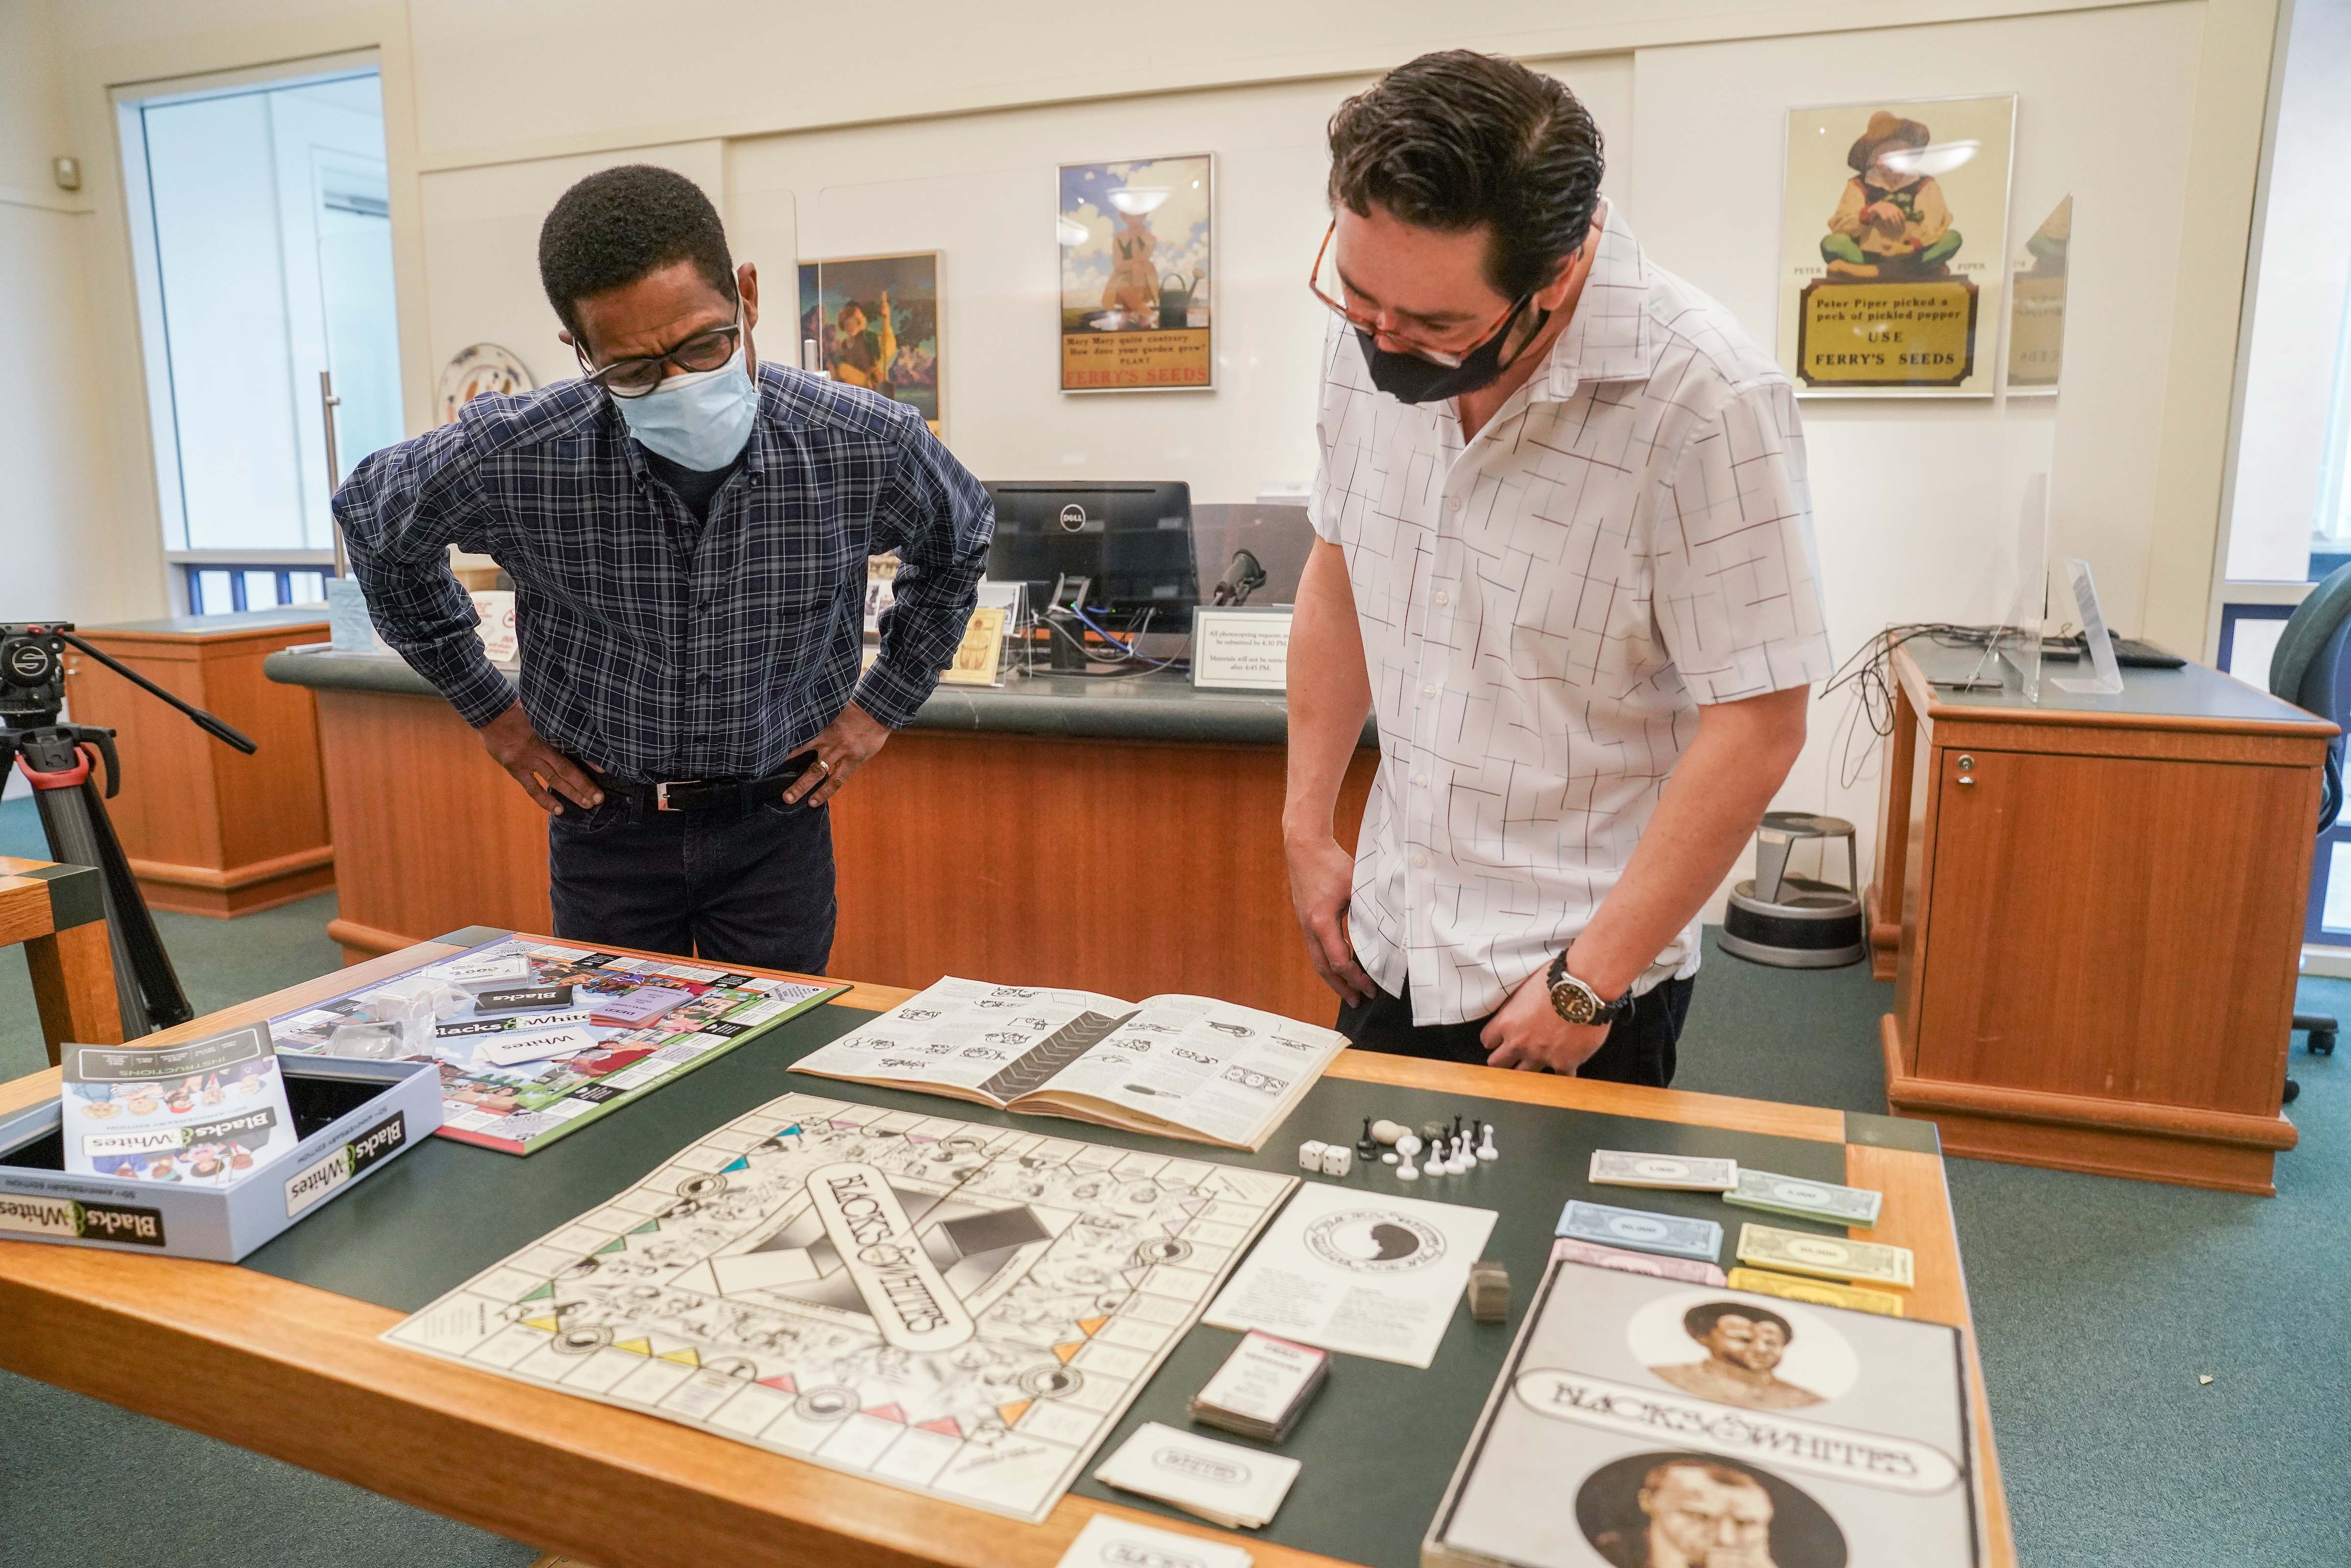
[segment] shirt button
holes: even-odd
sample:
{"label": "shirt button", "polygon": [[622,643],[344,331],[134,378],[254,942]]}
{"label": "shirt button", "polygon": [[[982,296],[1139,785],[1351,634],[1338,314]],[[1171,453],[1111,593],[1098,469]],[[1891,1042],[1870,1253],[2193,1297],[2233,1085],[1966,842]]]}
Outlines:
{"label": "shirt button", "polygon": [[1449,595],[1447,591],[1439,590],[1435,594],[1435,602],[1441,607],[1449,603]]}
{"label": "shirt button", "polygon": [[1414,775],[1413,781],[1414,787],[1426,788],[1428,782],[1427,775],[1424,773]]}
{"label": "shirt button", "polygon": [[1428,863],[1426,854],[1414,854],[1412,862],[1415,868],[1425,869]]}
{"label": "shirt button", "polygon": [[1461,498],[1458,496],[1448,496],[1445,498],[1445,507],[1449,512],[1458,514],[1461,511],[1463,505]]}
{"label": "shirt button", "polygon": [[1426,698],[1432,698],[1436,696],[1437,692],[1437,687],[1433,685],[1424,685],[1421,690],[1421,695]]}

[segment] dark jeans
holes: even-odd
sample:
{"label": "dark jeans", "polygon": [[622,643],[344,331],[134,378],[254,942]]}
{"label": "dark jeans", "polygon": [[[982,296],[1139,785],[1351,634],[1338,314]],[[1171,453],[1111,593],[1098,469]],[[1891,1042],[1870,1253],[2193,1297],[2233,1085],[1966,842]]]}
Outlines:
{"label": "dark jeans", "polygon": [[[1635,999],[1632,1014],[1613,1025],[1601,1049],[1582,1065],[1576,1075],[1583,1079],[1667,1087],[1675,1074],[1677,1048],[1695,985],[1695,978],[1668,979]],[[1336,1027],[1358,1049],[1482,1066],[1489,1053],[1479,1038],[1489,1018],[1453,1024],[1415,1026],[1409,1001],[1378,992],[1365,1004],[1340,1008]]]}
{"label": "dark jeans", "polygon": [[609,795],[605,804],[581,815],[575,808],[549,820],[549,874],[556,937],[820,976],[828,965],[837,907],[829,809],[769,804],[663,813],[622,797]]}

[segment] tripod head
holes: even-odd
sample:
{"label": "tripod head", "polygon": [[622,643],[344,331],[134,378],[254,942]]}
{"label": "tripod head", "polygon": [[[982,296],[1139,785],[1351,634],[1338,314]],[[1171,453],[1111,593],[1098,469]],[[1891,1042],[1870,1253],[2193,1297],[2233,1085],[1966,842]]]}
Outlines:
{"label": "tripod head", "polygon": [[225,722],[170,693],[74,633],[71,622],[0,623],[0,768],[21,751],[34,766],[57,766],[56,758],[45,755],[62,746],[68,753],[85,741],[97,745],[107,763],[109,798],[119,790],[119,765],[113,752],[111,730],[57,723],[64,708],[64,653],[70,645],[182,713],[215,738],[249,756],[257,749],[255,742]]}

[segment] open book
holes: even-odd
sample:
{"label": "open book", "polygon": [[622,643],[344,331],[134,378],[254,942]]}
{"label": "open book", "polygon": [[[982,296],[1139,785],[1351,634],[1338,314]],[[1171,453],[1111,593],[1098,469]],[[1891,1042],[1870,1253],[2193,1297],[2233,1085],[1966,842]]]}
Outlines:
{"label": "open book", "polygon": [[1222,1001],[1181,995],[1154,997],[1138,1005],[1084,991],[1001,986],[948,977],[798,1062],[791,1071],[931,1092],[985,1104],[1256,1152],[1346,1042],[1337,1032]]}

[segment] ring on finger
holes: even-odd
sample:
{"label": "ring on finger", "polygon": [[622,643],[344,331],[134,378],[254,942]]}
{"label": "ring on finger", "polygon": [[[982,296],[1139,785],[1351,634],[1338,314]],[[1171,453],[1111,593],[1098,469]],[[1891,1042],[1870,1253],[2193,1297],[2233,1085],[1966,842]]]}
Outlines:
{"label": "ring on finger", "polygon": [[822,779],[830,779],[832,770],[829,762],[824,758],[820,757],[815,759],[813,766],[822,770]]}

